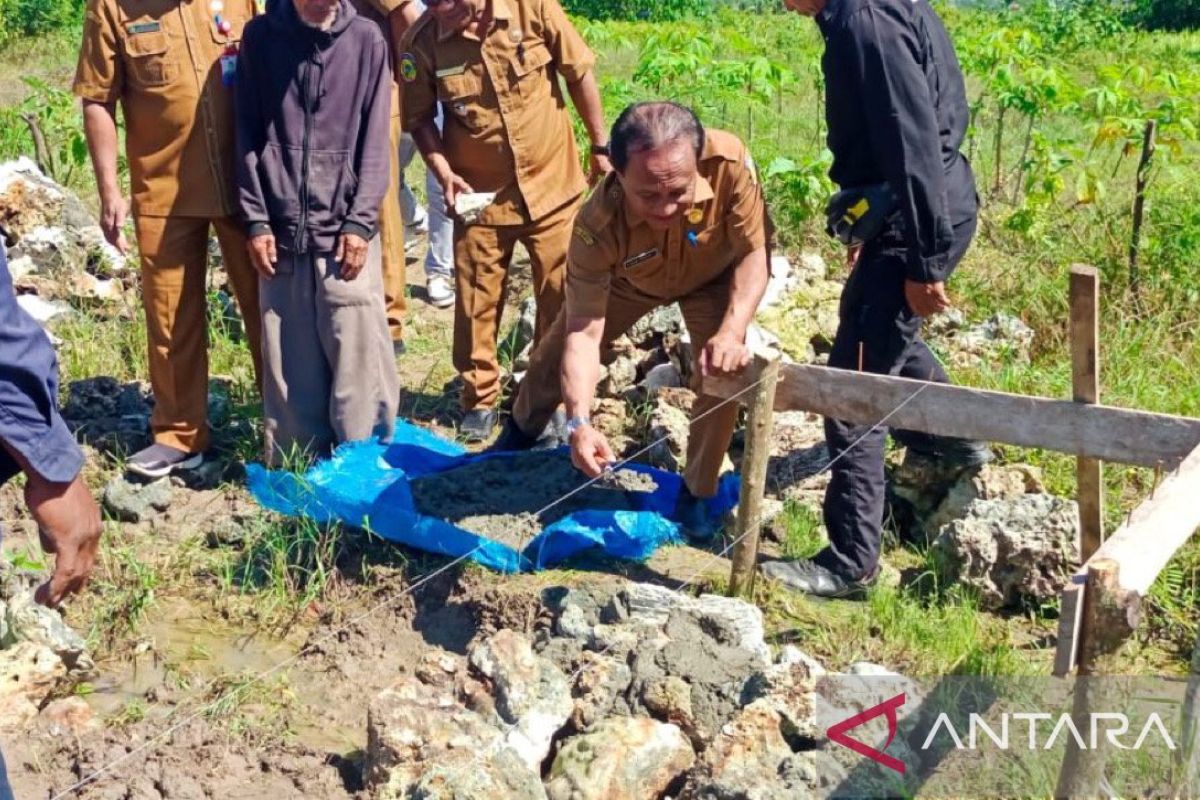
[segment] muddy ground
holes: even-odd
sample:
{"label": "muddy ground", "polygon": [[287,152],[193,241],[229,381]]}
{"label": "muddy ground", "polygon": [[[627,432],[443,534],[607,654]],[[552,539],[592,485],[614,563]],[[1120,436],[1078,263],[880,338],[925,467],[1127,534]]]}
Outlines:
{"label": "muddy ground", "polygon": [[[65,610],[66,621],[90,639],[98,667],[85,683],[63,682],[28,728],[0,734],[11,783],[17,799],[67,797],[143,800],[218,798],[363,798],[361,769],[368,702],[397,678],[400,668],[432,650],[463,654],[473,639],[505,627],[528,632],[539,626],[540,594],[549,584],[606,585],[628,578],[676,587],[727,571],[729,562],[711,552],[685,547],[661,551],[647,565],[588,558],[572,564],[572,571],[504,578],[467,564],[439,573],[447,562],[347,531],[336,541],[336,573],[323,593],[302,607],[291,607],[250,574],[256,558],[253,530],[268,518],[241,487],[235,448],[230,445],[219,456],[228,462],[210,481],[176,481],[168,509],[138,524],[108,523],[105,548],[88,591]],[[414,493],[423,508],[470,529],[514,543],[578,508],[628,509],[630,492],[655,490],[652,479],[625,470],[549,509],[551,502],[584,483],[564,453],[540,453],[505,460],[503,468],[490,460],[416,482]],[[410,256],[409,354],[401,359],[402,413],[445,435],[453,435],[457,388],[448,361],[451,314],[426,305],[419,262]],[[37,562],[36,531],[24,511],[18,483],[0,489],[0,516],[6,532],[5,551]],[[92,487],[102,487],[118,470],[117,461],[93,453],[87,472]],[[289,571],[297,580],[311,565],[299,556]],[[510,297],[526,295],[519,270]]]}
{"label": "muddy ground", "polygon": [[600,480],[582,489],[587,480],[572,466],[568,452],[559,450],[524,453],[475,461],[463,467],[413,480],[410,485],[417,508],[424,514],[448,520],[463,528],[520,549],[548,526],[571,514],[585,509],[603,511],[635,510],[639,507],[635,494],[652,494],[658,486],[650,475],[624,468],[607,473]]}

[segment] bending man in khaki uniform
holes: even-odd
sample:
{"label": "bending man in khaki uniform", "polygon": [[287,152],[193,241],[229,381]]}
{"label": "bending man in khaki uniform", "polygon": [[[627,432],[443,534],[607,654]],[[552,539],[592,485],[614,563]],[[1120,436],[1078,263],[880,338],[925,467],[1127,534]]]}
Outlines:
{"label": "bending man in khaki uniform", "polygon": [[[432,4],[408,33],[400,60],[403,122],[444,189],[447,205],[453,208],[460,192],[497,193],[473,224],[455,220],[456,301],[453,361],[464,382],[462,432],[470,442],[488,439],[497,420],[493,407],[501,393],[496,341],[505,295],[508,267],[518,240],[529,252],[538,311],[534,340],[538,342],[559,312],[568,242],[579,200],[586,187],[559,81],[561,76],[593,142],[592,175],[609,171],[602,106],[592,69],[594,58],[555,0],[444,0]],[[442,134],[435,124],[436,102],[443,105],[445,120]]]}
{"label": "bending man in khaki uniform", "polygon": [[[605,437],[588,423],[600,368],[600,352],[654,308],[678,301],[696,349],[696,375],[738,372],[750,361],[745,336],[769,279],[767,250],[770,228],[753,164],[745,147],[734,135],[718,130],[705,131],[691,110],[673,103],[640,103],[626,109],[613,126],[610,145],[615,171],[580,209],[568,255],[565,308],[532,356],[530,368],[519,389],[512,419],[496,445],[497,450],[530,448],[561,401],[565,401],[573,463],[592,478],[616,459]],[[720,469],[736,423],[737,405],[702,395],[695,400],[684,480],[692,501],[716,495]],[[679,509],[686,521],[691,508]]]}
{"label": "bending man in khaki uniform", "polygon": [[118,181],[115,106],[120,101],[126,126],[125,146],[129,167],[149,343],[149,373],[155,401],[151,422],[154,444],[129,458],[126,469],[147,477],[161,477],[177,469],[198,467],[209,444],[207,421],[208,374],[206,300],[207,253],[210,228],[216,231],[226,269],[241,309],[258,384],[261,377],[260,330],[257,275],[249,260],[242,225],[235,217],[234,174],[233,78],[243,26],[256,13],[253,0],[156,0],[89,0],[74,90],[83,100],[84,125],[101,199],[101,225],[109,242],[125,253],[127,246],[123,232],[128,208]]}

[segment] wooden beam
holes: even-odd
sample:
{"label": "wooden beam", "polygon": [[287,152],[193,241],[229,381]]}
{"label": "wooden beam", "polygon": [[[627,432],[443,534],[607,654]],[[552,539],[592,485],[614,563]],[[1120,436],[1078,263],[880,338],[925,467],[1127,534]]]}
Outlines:
{"label": "wooden beam", "polygon": [[1087,576],[1077,573],[1070,578],[1061,595],[1060,612],[1055,656],[1052,673],[1055,677],[1065,677],[1075,668],[1083,608],[1083,597]]}
{"label": "wooden beam", "polygon": [[[1119,587],[1127,604],[1126,614],[1132,627],[1140,613],[1140,599],[1146,596],[1157,577],[1173,556],[1188,540],[1200,525],[1200,503],[1195,501],[1200,494],[1200,447],[1196,447],[1185,459],[1176,471],[1163,480],[1151,496],[1131,513],[1128,519],[1097,551],[1088,563],[1106,560],[1119,564]],[[1068,631],[1065,615],[1060,621],[1055,660],[1055,674],[1065,674],[1077,661],[1081,637],[1073,624]],[[1087,564],[1075,575],[1062,596],[1064,612],[1072,601],[1069,596],[1087,573]]]}
{"label": "wooden beam", "polygon": [[[1070,332],[1072,363],[1073,396],[1074,402],[1092,404],[1099,403],[1099,276],[1096,268],[1084,265],[1072,265],[1070,272]],[[1080,560],[1086,562],[1099,548],[1103,539],[1103,480],[1102,461],[1093,458],[1082,456],[1077,458],[1077,497],[1080,521]]]}
{"label": "wooden beam", "polygon": [[[790,364],[781,366],[775,410],[804,410],[860,424],[875,424],[886,418],[889,426],[937,434],[1051,450],[1113,462],[1172,469],[1200,442],[1200,419],[1181,417],[1034,397],[808,365]],[[723,398],[731,397],[753,385],[763,366],[756,362],[740,376],[705,378],[703,393]]]}
{"label": "wooden beam", "polygon": [[[1094,559],[1088,567],[1084,600],[1079,677],[1074,683],[1072,718],[1078,730],[1083,731],[1091,727],[1091,713],[1110,710],[1109,687],[1103,680],[1089,680],[1090,677],[1116,674],[1115,657],[1132,633],[1132,628],[1123,624],[1124,600],[1119,585],[1120,566],[1115,562],[1107,559]],[[1094,749],[1081,748],[1068,736],[1067,746],[1055,794],[1055,798],[1092,798],[1102,796],[1101,788],[1104,780],[1104,768],[1110,746],[1098,740]]]}
{"label": "wooden beam", "polygon": [[748,400],[748,413],[746,427],[746,447],[741,466],[741,486],[737,520],[737,537],[733,548],[729,592],[730,596],[751,597],[757,566],[762,510],[773,428],[773,415],[779,370],[779,361],[777,356],[764,365],[760,373],[761,380]]}

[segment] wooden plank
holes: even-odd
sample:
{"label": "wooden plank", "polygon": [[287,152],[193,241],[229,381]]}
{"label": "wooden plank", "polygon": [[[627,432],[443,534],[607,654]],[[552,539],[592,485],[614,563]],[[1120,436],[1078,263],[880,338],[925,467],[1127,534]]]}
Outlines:
{"label": "wooden plank", "polygon": [[1076,664],[1083,607],[1083,598],[1086,576],[1079,574],[1072,576],[1063,590],[1061,598],[1060,611],[1055,657],[1052,674],[1057,677],[1063,677],[1069,674]]}
{"label": "wooden plank", "polygon": [[[1073,400],[1079,403],[1095,404],[1099,402],[1099,274],[1093,266],[1073,265],[1070,271],[1070,333],[1072,360]],[[1085,562],[1096,552],[1103,540],[1103,474],[1101,461],[1088,457],[1078,457],[1077,462],[1077,497],[1080,521],[1080,558]]]}
{"label": "wooden plank", "polygon": [[[1200,447],[1196,447],[1179,468],[1159,485],[1152,496],[1135,509],[1125,523],[1104,542],[1088,563],[1104,560],[1115,561],[1120,567],[1120,588],[1128,598],[1130,615],[1135,616],[1140,612],[1136,605],[1148,592],[1158,575],[1177,551],[1184,545],[1200,525],[1200,504],[1194,500],[1200,493]],[[1074,602],[1070,595],[1086,580],[1087,568],[1086,564],[1073,577],[1064,592],[1054,666],[1054,675],[1064,675],[1077,663],[1079,650],[1078,626],[1066,617]]]}
{"label": "wooden plank", "polygon": [[[887,425],[936,434],[1047,449],[1106,461],[1153,467],[1175,468],[1200,441],[1200,419],[1188,418],[1006,393],[808,365],[781,365],[775,410],[804,410],[861,424],[875,424],[887,417]],[[757,362],[739,376],[705,379],[703,392],[725,399],[747,389],[756,379],[763,366]]]}
{"label": "wooden plank", "polygon": [[1200,447],[1196,447],[1186,458],[1176,471],[1166,477],[1149,498],[1131,512],[1129,518],[1096,552],[1091,561],[1107,559],[1120,564],[1120,588],[1145,597],[1156,578],[1180,547],[1184,545],[1200,525]]}
{"label": "wooden plank", "polygon": [[762,511],[773,428],[773,412],[779,372],[779,362],[777,357],[768,362],[760,374],[762,378],[749,400],[746,428],[746,448],[741,467],[741,486],[737,520],[737,538],[733,549],[729,591],[730,596],[752,597],[754,578],[756,574]]}

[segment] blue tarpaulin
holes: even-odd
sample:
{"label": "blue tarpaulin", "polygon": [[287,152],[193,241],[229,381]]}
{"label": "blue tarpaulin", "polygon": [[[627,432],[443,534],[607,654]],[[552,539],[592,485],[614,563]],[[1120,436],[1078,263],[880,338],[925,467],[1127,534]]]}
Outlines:
{"label": "blue tarpaulin", "polygon": [[[682,542],[679,523],[671,519],[683,483],[679,475],[638,464],[628,464],[625,468],[649,474],[657,485],[655,492],[629,494],[638,507],[634,510],[608,511],[577,511],[549,525],[521,551],[416,511],[408,481],[457,468],[481,460],[494,460],[499,470],[512,453],[469,454],[459,445],[440,438],[401,419],[391,445],[370,441],[346,443],[302,475],[284,471],[269,471],[258,465],[248,466],[248,484],[253,495],[264,507],[288,516],[307,517],[323,523],[336,522],[367,529],[385,539],[449,557],[466,556],[483,565],[505,572],[530,571],[549,566],[589,549],[597,548],[611,556],[642,561],[664,544]],[[722,479],[717,496],[705,502],[708,520],[714,531],[721,517],[736,505],[738,494],[738,478],[728,474]]]}

